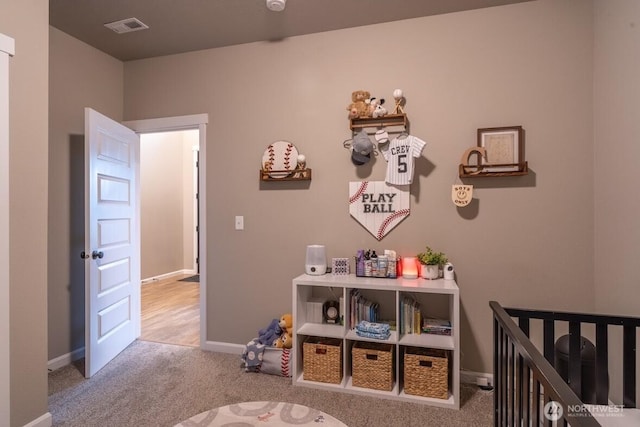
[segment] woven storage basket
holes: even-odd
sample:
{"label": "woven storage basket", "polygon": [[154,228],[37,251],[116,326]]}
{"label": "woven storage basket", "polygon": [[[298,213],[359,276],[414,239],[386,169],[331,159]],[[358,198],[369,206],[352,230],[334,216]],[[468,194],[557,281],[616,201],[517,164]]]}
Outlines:
{"label": "woven storage basket", "polygon": [[404,355],[404,391],[408,394],[441,399],[448,399],[448,352],[444,350],[407,348]]}
{"label": "woven storage basket", "polygon": [[352,349],[352,382],[353,386],[387,391],[391,391],[393,387],[393,345],[389,344],[366,342],[356,342]]}
{"label": "woven storage basket", "polygon": [[303,379],[306,380],[337,384],[341,383],[343,374],[342,369],[342,340],[327,338],[322,339],[310,337],[303,344]]}

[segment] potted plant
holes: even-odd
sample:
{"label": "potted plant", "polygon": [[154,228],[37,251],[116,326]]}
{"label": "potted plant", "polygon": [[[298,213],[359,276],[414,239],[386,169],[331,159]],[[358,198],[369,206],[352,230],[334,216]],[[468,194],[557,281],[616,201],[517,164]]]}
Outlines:
{"label": "potted plant", "polygon": [[433,251],[428,245],[425,251],[416,255],[421,265],[422,277],[426,279],[437,279],[439,276],[439,271],[441,266],[447,262],[447,258],[444,253],[440,252]]}

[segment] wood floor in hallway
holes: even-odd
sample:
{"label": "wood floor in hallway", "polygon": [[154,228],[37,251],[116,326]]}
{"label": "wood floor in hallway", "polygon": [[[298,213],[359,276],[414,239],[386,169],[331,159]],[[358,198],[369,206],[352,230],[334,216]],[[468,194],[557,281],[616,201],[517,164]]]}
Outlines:
{"label": "wood floor in hallway", "polygon": [[141,340],[197,347],[200,345],[200,329],[199,282],[182,282],[178,280],[191,275],[182,275],[167,279],[156,281],[142,285],[141,292]]}

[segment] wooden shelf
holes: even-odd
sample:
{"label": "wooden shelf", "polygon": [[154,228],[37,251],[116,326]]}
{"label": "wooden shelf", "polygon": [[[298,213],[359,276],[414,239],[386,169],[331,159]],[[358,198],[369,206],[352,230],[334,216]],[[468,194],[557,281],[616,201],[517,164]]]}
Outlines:
{"label": "wooden shelf", "polygon": [[368,117],[364,118],[358,118],[350,119],[350,129],[355,130],[370,127],[377,127],[400,126],[404,127],[406,129],[408,125],[408,119],[406,114],[393,114],[387,115],[377,118]]}
{"label": "wooden shelf", "polygon": [[276,170],[270,171],[264,170],[260,170],[260,180],[263,181],[277,182],[280,181],[298,181],[311,180],[311,176],[312,170],[308,168],[304,169],[297,169],[293,171],[285,170]]}
{"label": "wooden shelf", "polygon": [[[487,164],[483,165],[467,165],[459,164],[459,177],[462,178],[491,177],[523,176],[528,174],[528,164],[526,161],[522,163],[512,164],[499,164],[491,165]],[[517,170],[513,171],[488,171],[487,169],[497,168],[498,167],[517,167]]]}

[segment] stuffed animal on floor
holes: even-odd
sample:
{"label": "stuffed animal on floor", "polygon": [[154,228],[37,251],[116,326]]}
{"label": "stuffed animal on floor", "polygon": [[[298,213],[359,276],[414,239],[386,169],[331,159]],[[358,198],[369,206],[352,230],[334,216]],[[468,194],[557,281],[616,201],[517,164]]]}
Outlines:
{"label": "stuffed animal on floor", "polygon": [[291,349],[293,344],[293,340],[292,333],[291,331],[285,331],[281,336],[275,343],[275,347],[280,348]]}
{"label": "stuffed animal on floor", "polygon": [[280,325],[281,319],[272,319],[269,325],[265,328],[259,330],[258,335],[258,339],[259,343],[264,345],[271,346],[275,346],[277,341],[278,341],[283,333],[283,331]]}
{"label": "stuffed animal on floor", "polygon": [[293,323],[292,314],[288,313],[282,315],[279,321],[279,325],[282,330],[283,333],[287,332],[291,332],[292,334]]}

